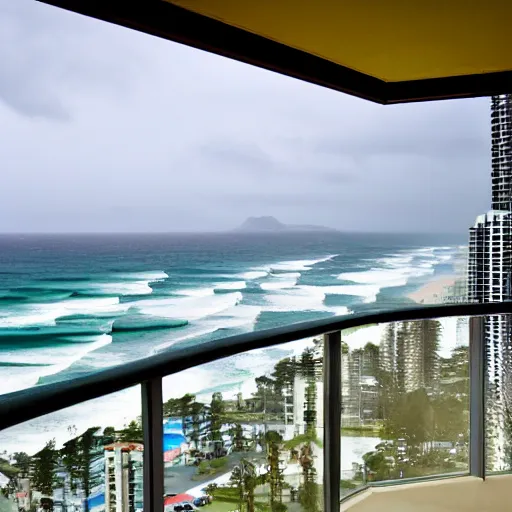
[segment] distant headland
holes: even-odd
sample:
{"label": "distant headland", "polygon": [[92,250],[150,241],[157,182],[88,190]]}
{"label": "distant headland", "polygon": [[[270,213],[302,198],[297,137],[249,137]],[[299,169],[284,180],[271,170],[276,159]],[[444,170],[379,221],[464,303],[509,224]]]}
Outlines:
{"label": "distant headland", "polygon": [[249,217],[240,225],[234,231],[242,233],[258,233],[307,232],[337,232],[337,230],[332,228],[315,225],[305,225],[283,224],[273,216],[263,216],[259,217]]}

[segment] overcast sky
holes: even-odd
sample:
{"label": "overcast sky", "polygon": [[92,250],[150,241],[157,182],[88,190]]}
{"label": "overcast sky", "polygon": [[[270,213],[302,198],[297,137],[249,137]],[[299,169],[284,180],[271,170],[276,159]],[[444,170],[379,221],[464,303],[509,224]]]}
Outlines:
{"label": "overcast sky", "polygon": [[27,0],[0,0],[0,232],[141,231],[188,231],[228,229],[240,224],[246,216],[273,215],[285,223],[317,223],[345,230],[463,232],[490,206],[490,127],[488,98],[384,107],[206,53]]}

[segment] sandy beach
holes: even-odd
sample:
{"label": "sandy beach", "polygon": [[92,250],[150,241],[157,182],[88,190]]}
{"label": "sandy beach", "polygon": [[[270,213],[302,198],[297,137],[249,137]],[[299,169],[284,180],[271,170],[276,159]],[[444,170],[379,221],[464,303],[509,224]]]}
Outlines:
{"label": "sandy beach", "polygon": [[408,295],[409,298],[418,303],[423,304],[438,304],[442,302],[444,288],[455,284],[456,276],[444,276],[428,283],[414,292]]}

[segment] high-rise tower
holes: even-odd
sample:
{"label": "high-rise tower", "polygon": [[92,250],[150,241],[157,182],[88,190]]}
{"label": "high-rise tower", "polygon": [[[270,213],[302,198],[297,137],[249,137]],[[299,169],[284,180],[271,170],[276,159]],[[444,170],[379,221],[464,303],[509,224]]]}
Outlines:
{"label": "high-rise tower", "polygon": [[[468,260],[468,301],[479,303],[512,301],[512,95],[500,95],[492,97],[491,106],[492,146],[492,199],[490,211],[477,217],[475,224],[470,230]],[[504,315],[494,315],[486,318],[485,325],[485,343],[487,362],[487,430],[487,442],[488,464],[491,469],[511,469],[506,466],[505,446],[510,442],[510,435],[507,431],[510,424],[509,411],[512,411],[512,360],[511,325],[509,317]]]}

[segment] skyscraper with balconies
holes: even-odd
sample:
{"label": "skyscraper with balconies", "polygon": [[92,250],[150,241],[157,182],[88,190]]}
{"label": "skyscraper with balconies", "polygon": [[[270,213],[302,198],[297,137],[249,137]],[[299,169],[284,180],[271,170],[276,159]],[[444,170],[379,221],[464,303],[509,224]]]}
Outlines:
{"label": "skyscraper with balconies", "polygon": [[[512,124],[512,95],[499,95],[491,98],[492,151],[492,198],[490,211],[477,217],[475,224],[470,230],[468,260],[468,301],[479,303],[512,301]],[[511,366],[512,360],[511,327],[509,317],[502,315],[496,315],[485,318],[485,345],[487,361],[487,411],[488,465],[493,469],[501,469],[504,465],[505,454],[503,448],[509,441],[506,425],[510,423],[508,416],[512,403],[512,389]]]}

